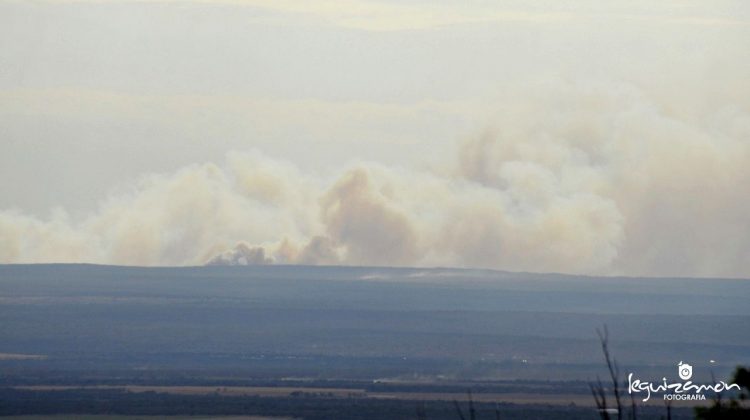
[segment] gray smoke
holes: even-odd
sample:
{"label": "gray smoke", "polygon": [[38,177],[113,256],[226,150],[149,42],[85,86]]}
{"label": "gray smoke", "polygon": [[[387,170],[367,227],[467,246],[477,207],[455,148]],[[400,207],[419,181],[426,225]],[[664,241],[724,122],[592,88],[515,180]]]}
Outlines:
{"label": "gray smoke", "polygon": [[273,260],[265,257],[265,249],[261,247],[252,247],[244,243],[240,243],[233,248],[211,258],[205,265],[229,265],[233,266],[238,265],[260,265],[273,263]]}

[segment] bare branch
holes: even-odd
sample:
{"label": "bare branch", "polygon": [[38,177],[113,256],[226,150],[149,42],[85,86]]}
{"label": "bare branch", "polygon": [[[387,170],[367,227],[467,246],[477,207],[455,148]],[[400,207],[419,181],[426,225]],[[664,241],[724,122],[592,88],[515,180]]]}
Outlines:
{"label": "bare branch", "polygon": [[597,383],[589,385],[593,396],[595,400],[596,405],[602,419],[603,420],[609,420],[609,414],[607,410],[606,393],[603,385],[600,378],[597,375]]}
{"label": "bare branch", "polygon": [[609,331],[605,323],[602,330],[596,330],[600,340],[602,351],[603,352],[612,383],[614,396],[617,410],[617,416],[618,420],[622,420],[622,406],[620,394],[620,385],[619,381],[620,371],[619,366],[616,361],[611,356],[609,349]]}
{"label": "bare branch", "polygon": [[454,405],[460,420],[466,420],[466,418],[464,416],[459,404],[457,400],[454,400]]}
{"label": "bare branch", "polygon": [[476,420],[476,411],[474,407],[472,395],[470,388],[467,392],[468,392],[468,398],[469,408],[470,420]]}
{"label": "bare branch", "polygon": [[427,419],[424,402],[420,402],[417,406],[416,410],[416,414],[417,420],[425,420]]}

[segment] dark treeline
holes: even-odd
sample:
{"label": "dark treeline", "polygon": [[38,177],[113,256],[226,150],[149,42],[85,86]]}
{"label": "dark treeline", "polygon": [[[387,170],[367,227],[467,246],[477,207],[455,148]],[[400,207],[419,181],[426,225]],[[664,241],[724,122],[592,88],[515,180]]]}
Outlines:
{"label": "dark treeline", "polygon": [[[416,401],[381,399],[345,398],[334,398],[323,396],[260,397],[211,395],[177,395],[151,392],[135,393],[119,390],[74,389],[61,391],[36,391],[0,388],[0,416],[15,415],[84,414],[111,415],[244,415],[289,416],[311,420],[336,419],[366,420],[373,419],[414,419],[418,410],[423,410],[425,417],[431,420],[456,420],[456,407],[452,401],[428,401],[423,404]],[[477,419],[495,419],[497,409],[504,419],[595,419],[599,416],[592,407],[537,405],[499,404],[474,402]],[[659,418],[662,411],[657,408],[644,408],[639,419]],[[672,419],[683,419],[692,418],[692,410],[675,408],[672,414]]]}

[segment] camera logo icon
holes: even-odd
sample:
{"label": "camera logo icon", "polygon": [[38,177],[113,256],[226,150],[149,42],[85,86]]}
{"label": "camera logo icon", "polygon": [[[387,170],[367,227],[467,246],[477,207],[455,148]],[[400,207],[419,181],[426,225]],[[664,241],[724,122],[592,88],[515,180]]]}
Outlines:
{"label": "camera logo icon", "polygon": [[687,380],[691,378],[692,376],[692,366],[688,364],[681,361],[680,361],[678,365],[678,371],[679,377],[683,380]]}

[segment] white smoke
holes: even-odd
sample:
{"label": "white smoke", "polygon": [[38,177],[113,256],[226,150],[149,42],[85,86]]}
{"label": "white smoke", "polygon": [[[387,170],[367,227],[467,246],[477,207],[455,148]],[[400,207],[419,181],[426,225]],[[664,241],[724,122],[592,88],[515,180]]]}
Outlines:
{"label": "white smoke", "polygon": [[511,270],[640,275],[750,276],[750,116],[746,108],[735,106],[694,108],[691,112],[667,107],[631,87],[564,85],[516,94],[499,106],[491,129],[460,144],[455,157],[444,157],[441,169],[409,170],[372,163],[350,164],[332,179],[313,173],[303,173],[293,165],[257,153],[228,153],[225,163],[189,166],[171,174],[145,176],[126,193],[111,195],[90,216],[74,222],[60,209],[46,221],[11,210],[0,212],[0,261],[5,263],[82,262],[137,265],[253,264],[266,263],[345,264],[485,267]]}

